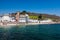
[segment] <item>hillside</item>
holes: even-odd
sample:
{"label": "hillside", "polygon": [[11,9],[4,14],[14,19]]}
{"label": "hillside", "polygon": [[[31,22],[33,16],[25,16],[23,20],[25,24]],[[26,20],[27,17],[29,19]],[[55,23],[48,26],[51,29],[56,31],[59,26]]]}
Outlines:
{"label": "hillside", "polygon": [[[42,15],[42,20],[45,19],[52,19],[54,21],[60,21],[60,17],[55,15],[45,14],[40,13],[38,14],[39,13],[34,13],[23,11],[24,12],[20,12],[20,14],[24,14],[23,15],[27,13],[28,14],[30,19],[38,19],[38,16]],[[15,13],[10,14],[13,16],[14,16],[17,14]]]}

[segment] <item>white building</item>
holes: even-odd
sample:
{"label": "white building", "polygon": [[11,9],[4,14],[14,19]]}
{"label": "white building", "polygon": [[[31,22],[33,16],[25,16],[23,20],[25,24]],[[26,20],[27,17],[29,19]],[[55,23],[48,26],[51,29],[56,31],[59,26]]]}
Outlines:
{"label": "white building", "polygon": [[1,17],[0,18],[0,23],[1,21],[4,22],[15,22],[15,21],[14,17],[10,17],[9,15],[5,15]]}
{"label": "white building", "polygon": [[39,23],[39,21],[37,20],[31,19],[27,20],[31,23]]}
{"label": "white building", "polygon": [[11,18],[7,15],[1,17],[1,21],[4,22],[6,21],[7,22],[11,21]]}
{"label": "white building", "polygon": [[15,18],[16,17],[9,17],[12,19],[9,21],[14,22],[16,21]]}
{"label": "white building", "polygon": [[46,19],[48,20],[43,20],[39,22],[41,23],[47,23],[54,22],[50,19]]}
{"label": "white building", "polygon": [[28,22],[29,18],[28,14],[22,15],[24,14],[21,14],[19,20],[19,22]]}

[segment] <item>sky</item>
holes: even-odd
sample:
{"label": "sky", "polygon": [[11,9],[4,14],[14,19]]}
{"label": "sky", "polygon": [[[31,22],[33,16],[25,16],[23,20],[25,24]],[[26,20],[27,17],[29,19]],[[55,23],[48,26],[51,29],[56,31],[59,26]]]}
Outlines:
{"label": "sky", "polygon": [[49,14],[56,15],[60,16],[60,0],[0,0],[0,14],[6,14],[4,13],[8,14],[6,13],[11,13],[19,11],[24,11],[24,10],[28,12],[34,12],[38,13]]}

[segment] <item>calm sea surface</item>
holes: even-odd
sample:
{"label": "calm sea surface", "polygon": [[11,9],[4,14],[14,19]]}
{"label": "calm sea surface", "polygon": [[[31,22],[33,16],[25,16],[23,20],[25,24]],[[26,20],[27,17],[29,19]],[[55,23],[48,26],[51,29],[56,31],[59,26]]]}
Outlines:
{"label": "calm sea surface", "polygon": [[0,40],[60,40],[60,24],[46,24],[44,25],[33,25],[21,26],[14,26],[10,28],[0,28]]}

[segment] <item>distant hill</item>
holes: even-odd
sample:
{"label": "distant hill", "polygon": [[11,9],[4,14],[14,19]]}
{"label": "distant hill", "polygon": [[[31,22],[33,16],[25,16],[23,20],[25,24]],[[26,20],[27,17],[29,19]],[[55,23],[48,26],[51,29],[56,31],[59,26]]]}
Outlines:
{"label": "distant hill", "polygon": [[[60,21],[60,17],[55,15],[46,14],[38,13],[40,14],[36,13],[33,13],[24,11],[19,13],[24,15],[26,12],[29,16],[33,16],[33,17],[37,16],[37,17],[41,14],[43,18],[44,19],[48,18],[53,20],[54,21]],[[10,14],[13,16],[14,16],[17,14],[15,13]]]}

